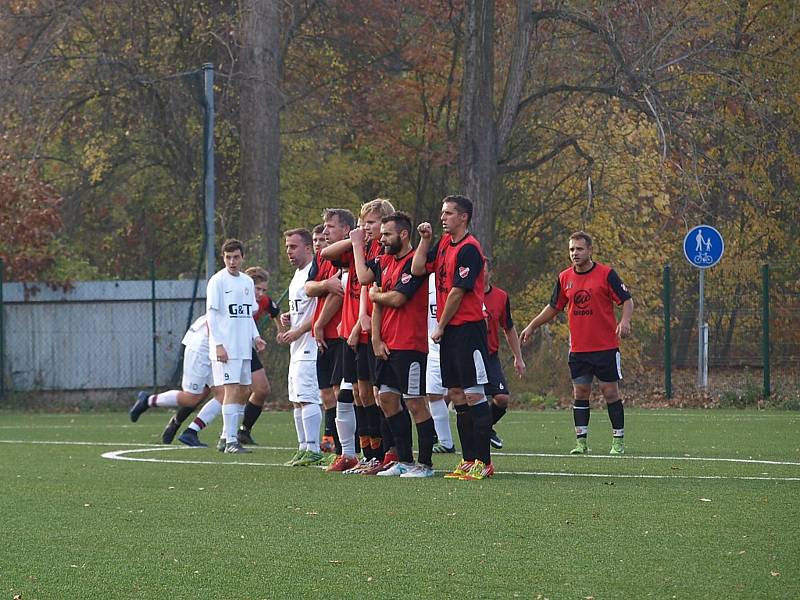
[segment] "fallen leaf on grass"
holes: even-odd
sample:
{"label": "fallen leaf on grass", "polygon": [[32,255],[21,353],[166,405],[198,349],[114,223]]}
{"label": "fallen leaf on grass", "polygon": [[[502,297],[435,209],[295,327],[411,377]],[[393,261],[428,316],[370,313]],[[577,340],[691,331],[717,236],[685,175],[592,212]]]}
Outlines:
{"label": "fallen leaf on grass", "polygon": [[771,576],[776,577],[780,576],[780,573],[776,571],[771,571],[770,574]]}
{"label": "fallen leaf on grass", "polygon": [[706,498],[700,498],[700,501],[703,502],[710,502],[713,500]]}

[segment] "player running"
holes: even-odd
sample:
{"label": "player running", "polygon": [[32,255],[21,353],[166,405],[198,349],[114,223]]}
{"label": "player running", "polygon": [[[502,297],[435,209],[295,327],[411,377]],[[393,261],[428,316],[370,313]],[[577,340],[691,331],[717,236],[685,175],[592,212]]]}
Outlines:
{"label": "player running", "polygon": [[[137,396],[137,400],[129,412],[131,421],[137,422],[141,414],[152,407],[178,407],[176,414],[171,417],[162,434],[162,443],[171,444],[182,423],[212,391],[222,399],[221,388],[214,388],[208,345],[208,331],[206,323],[206,316],[202,315],[192,323],[181,341],[184,346],[181,390],[170,390],[152,395],[140,391]],[[216,397],[207,403],[217,407],[221,406]]]}

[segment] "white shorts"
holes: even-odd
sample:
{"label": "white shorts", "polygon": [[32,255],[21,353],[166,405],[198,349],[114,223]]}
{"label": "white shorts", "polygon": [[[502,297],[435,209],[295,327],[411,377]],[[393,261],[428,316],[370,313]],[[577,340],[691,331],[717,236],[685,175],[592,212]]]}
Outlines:
{"label": "white shorts", "polygon": [[439,354],[429,353],[427,358],[426,375],[426,393],[429,395],[437,395],[442,396],[447,393],[447,389],[442,386],[441,370],[440,365]]}
{"label": "white shorts", "polygon": [[214,361],[211,362],[214,384],[218,386],[229,384],[249,385],[252,381],[250,367],[251,359],[230,359],[225,363]]}
{"label": "white shorts", "polygon": [[300,403],[321,404],[322,402],[318,382],[316,367],[316,361],[296,361],[290,363],[288,373],[288,397],[290,402],[295,403]]}
{"label": "white shorts", "polygon": [[203,353],[197,352],[185,346],[184,354],[182,380],[182,391],[194,394],[198,394],[202,393],[205,386],[211,387],[214,385],[212,373],[211,362],[207,352]]}

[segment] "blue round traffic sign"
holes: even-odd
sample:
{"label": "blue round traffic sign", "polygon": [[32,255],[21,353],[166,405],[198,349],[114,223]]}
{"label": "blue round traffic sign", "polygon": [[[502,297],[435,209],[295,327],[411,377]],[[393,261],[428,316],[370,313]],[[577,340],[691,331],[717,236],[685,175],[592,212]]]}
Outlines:
{"label": "blue round traffic sign", "polygon": [[721,234],[713,227],[706,225],[698,225],[691,229],[684,238],[683,247],[684,254],[689,263],[698,268],[705,269],[716,265],[720,260],[724,252],[724,241]]}

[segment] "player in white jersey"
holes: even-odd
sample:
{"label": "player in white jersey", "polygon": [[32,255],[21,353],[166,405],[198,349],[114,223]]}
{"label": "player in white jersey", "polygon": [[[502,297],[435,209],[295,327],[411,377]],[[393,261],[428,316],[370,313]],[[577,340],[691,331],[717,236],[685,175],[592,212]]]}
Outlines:
{"label": "player in white jersey", "polygon": [[290,345],[290,362],[288,376],[288,395],[293,407],[293,414],[299,448],[287,462],[285,466],[308,466],[322,464],[324,457],[320,449],[320,426],[322,422],[321,397],[316,370],[317,350],[316,341],[311,332],[312,319],[316,308],[317,298],[308,296],[304,289],[312,265],[313,249],[312,233],[305,229],[292,229],[284,232],[287,257],[296,270],[289,286],[289,312],[281,315],[282,322],[290,327],[288,331],[278,336],[278,342]]}
{"label": "player in white jersey", "polygon": [[437,307],[435,273],[429,275],[428,286],[428,317],[427,321],[428,333],[428,353],[426,371],[426,389],[430,412],[434,421],[437,439],[433,449],[433,453],[455,453],[455,447],[452,435],[446,397],[447,389],[442,386],[439,345],[432,340],[430,336],[437,327]]}
{"label": "player in white jersey", "polygon": [[253,317],[256,304],[254,281],[240,270],[244,257],[244,247],[240,241],[231,239],[223,244],[222,251],[225,267],[210,278],[207,287],[206,313],[209,332],[209,353],[215,385],[224,385],[224,398],[222,407],[223,423],[223,434],[226,439],[225,453],[245,453],[250,451],[242,446],[237,439],[239,420],[244,412],[243,395],[240,390],[241,385],[249,385],[251,381],[250,361],[253,347],[260,351],[264,350],[266,344],[260,336]]}
{"label": "player in white jersey", "polygon": [[[136,402],[129,412],[132,421],[136,422],[142,413],[152,407],[174,407],[179,409],[168,423],[162,434],[163,443],[170,444],[181,424],[208,395],[210,391],[221,392],[219,388],[214,388],[208,349],[208,333],[205,314],[194,321],[182,339],[184,347],[183,362],[182,389],[165,391],[157,394],[149,395],[142,390],[138,393]],[[219,405],[215,398],[210,402]]]}

